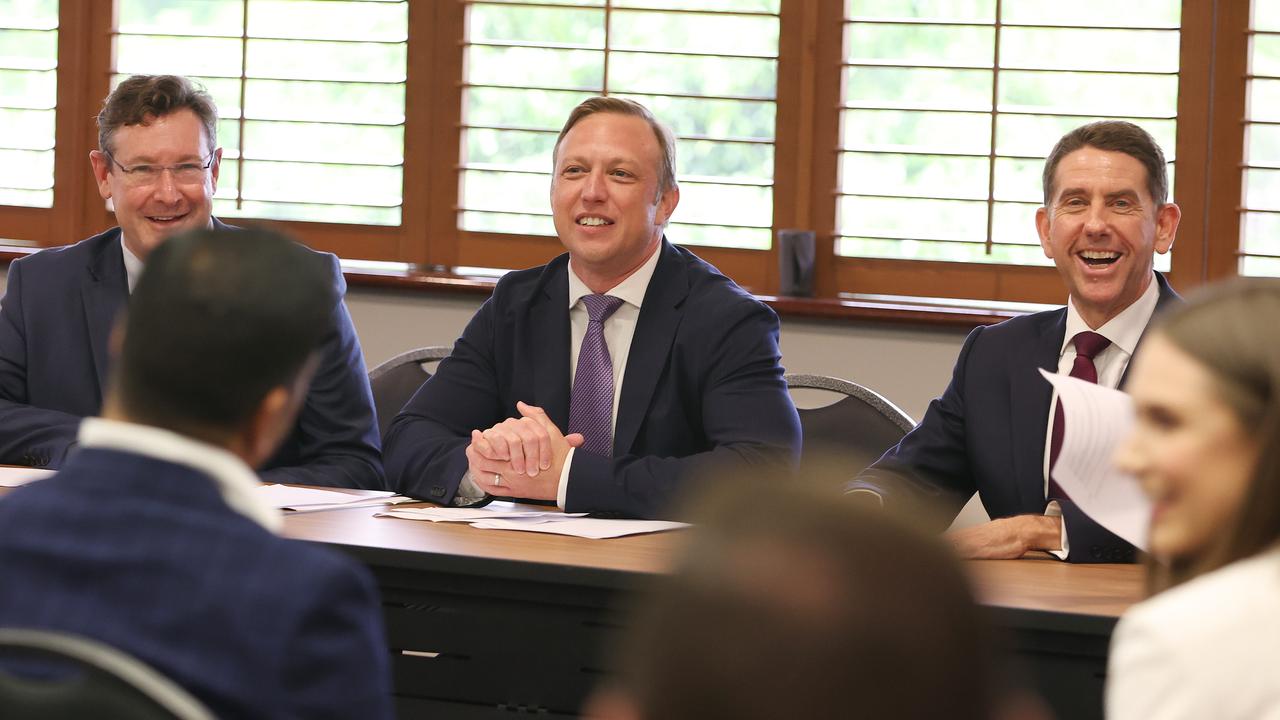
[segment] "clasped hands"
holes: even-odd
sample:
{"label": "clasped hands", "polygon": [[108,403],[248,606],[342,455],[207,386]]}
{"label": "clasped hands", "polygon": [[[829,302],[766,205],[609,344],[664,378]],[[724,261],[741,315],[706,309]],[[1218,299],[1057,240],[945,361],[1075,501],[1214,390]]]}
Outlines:
{"label": "clasped hands", "polygon": [[488,493],[529,499],[556,500],[560,477],[570,449],[582,446],[584,439],[580,433],[563,434],[540,407],[517,401],[518,418],[508,418],[486,430],[472,430],[471,442],[465,450],[472,482]]}

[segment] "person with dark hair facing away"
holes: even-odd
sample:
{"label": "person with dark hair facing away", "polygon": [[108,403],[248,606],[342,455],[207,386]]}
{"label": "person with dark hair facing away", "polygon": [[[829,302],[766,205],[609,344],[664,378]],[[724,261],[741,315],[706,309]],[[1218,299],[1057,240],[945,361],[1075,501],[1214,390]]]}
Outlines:
{"label": "person with dark hair facing away", "polygon": [[[216,140],[217,114],[211,97],[183,77],[140,75],[126,78],[108,95],[98,116],[99,148],[89,154],[101,197],[110,202],[119,226],[70,246],[45,250],[12,263],[0,312],[0,463],[59,468],[66,462],[82,418],[99,412],[109,372],[108,338],[115,316],[124,308],[150,254],[175,233],[202,228],[229,229],[211,214],[222,152]],[[372,398],[360,346],[342,298],[346,286],[335,256],[321,253],[335,291],[317,373],[296,423],[265,467],[265,477],[276,482],[379,489],[385,486]]]}
{"label": "person with dark hair facing away", "polygon": [[750,493],[724,491],[689,513],[696,523],[671,576],[659,580],[637,608],[616,655],[618,676],[589,699],[584,716],[598,720],[748,720],[865,718],[987,720],[1013,711],[1012,695],[1004,694],[990,632],[957,562],[940,542],[911,530],[882,513],[835,502],[812,491],[785,493],[767,503]]}
{"label": "person with dark hair facing away", "polygon": [[1178,303],[1178,296],[1153,266],[1155,254],[1170,251],[1180,218],[1179,206],[1169,201],[1165,156],[1144,129],[1125,121],[1101,121],[1081,126],[1061,137],[1046,160],[1042,177],[1044,204],[1034,215],[1044,255],[1052,259],[1068,292],[1066,308],[1030,314],[971,331],[960,352],[949,386],[929,407],[920,424],[847,486],[850,493],[877,498],[888,510],[929,506],[942,530],[976,491],[992,521],[948,533],[962,558],[1017,558],[1031,550],[1044,550],[1070,562],[1133,562],[1134,548],[1081,511],[1054,479],[1053,469],[1064,426],[1053,390],[1040,374],[1041,368],[1114,388],[1122,386],[1130,360],[1156,310]]}
{"label": "person with dark hair facing away", "polygon": [[1200,290],[1182,307],[1161,318],[1136,359],[1129,387],[1136,407],[1136,428],[1115,454],[1118,466],[1136,476],[1152,503],[1149,537],[1148,581],[1155,595],[1125,612],[1113,636],[1108,672],[1107,716],[1113,720],[1245,719],[1280,718],[1280,527],[1280,336],[1274,326],[1280,314],[1280,279],[1236,279]]}
{"label": "person with dark hair facing away", "polygon": [[169,239],[152,252],[112,346],[118,351],[101,417],[85,418],[77,433],[79,448],[54,476],[12,491],[0,503],[0,626],[57,630],[92,638],[130,654],[183,686],[222,718],[375,718],[391,716],[389,664],[376,588],[367,570],[350,559],[318,547],[277,537],[282,516],[255,494],[259,480],[251,468],[261,465],[289,433],[318,367],[336,299],[328,260],[278,235],[262,231],[227,232],[203,230]]}
{"label": "person with dark hair facing away", "polygon": [[800,450],[799,418],[787,391],[778,346],[778,319],[774,312],[691,252],[667,241],[664,231],[679,201],[673,135],[645,107],[629,99],[596,96],[579,104],[570,114],[554,146],[550,198],[555,229],[567,252],[543,266],[505,274],[454,345],[451,353],[398,414],[387,433],[385,458],[389,480],[398,492],[439,503],[473,504],[494,495],[550,502],[570,512],[601,512],[648,518],[669,516],[675,498],[711,466],[741,470],[794,465]]}

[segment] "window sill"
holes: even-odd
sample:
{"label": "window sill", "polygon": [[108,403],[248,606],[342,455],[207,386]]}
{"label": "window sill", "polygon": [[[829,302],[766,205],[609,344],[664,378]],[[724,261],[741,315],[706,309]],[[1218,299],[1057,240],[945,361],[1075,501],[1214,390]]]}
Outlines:
{"label": "window sill", "polygon": [[[968,328],[996,323],[1044,307],[1027,304],[992,303],[978,301],[879,295],[823,298],[759,295],[759,299],[769,305],[783,318],[787,318]],[[404,291],[477,295],[489,295],[501,272],[476,268],[466,269],[462,272],[413,270],[400,263],[371,263],[343,260],[343,271],[349,286]],[[0,248],[0,265],[38,251],[38,247],[4,246]]]}

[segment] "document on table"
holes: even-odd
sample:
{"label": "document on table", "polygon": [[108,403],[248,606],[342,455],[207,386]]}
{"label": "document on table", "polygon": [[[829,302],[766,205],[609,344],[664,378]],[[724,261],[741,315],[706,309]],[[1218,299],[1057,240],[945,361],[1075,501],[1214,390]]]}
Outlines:
{"label": "document on table", "polygon": [[57,471],[37,468],[17,467],[0,467],[0,487],[17,487],[53,475]]}
{"label": "document on table", "polygon": [[1134,477],[1116,468],[1112,462],[1116,449],[1128,436],[1134,424],[1133,399],[1125,393],[1064,375],[1049,373],[1042,369],[1041,373],[1054,387],[1063,410],[1064,422],[1063,442],[1052,474],[1067,495],[1084,512],[1101,525],[1138,548],[1146,550],[1152,505]]}
{"label": "document on table", "polygon": [[508,501],[494,501],[488,505],[475,508],[459,508],[443,507],[391,509],[378,515],[387,517],[438,522],[465,522],[476,528],[561,534],[592,539],[605,539],[689,527],[685,523],[662,521],[624,520],[589,518],[583,513],[564,513],[557,510],[546,511],[530,510]]}
{"label": "document on table", "polygon": [[360,507],[391,505],[407,502],[416,502],[413,498],[398,496],[388,491],[363,491],[358,494],[323,489],[272,484],[259,486],[257,492],[271,505],[282,510],[294,512],[309,512]]}

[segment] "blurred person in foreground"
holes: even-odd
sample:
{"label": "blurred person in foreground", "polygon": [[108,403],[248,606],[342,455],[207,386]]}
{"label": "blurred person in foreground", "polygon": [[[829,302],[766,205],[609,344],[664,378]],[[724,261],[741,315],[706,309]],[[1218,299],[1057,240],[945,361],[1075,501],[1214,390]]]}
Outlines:
{"label": "blurred person in foreground", "polygon": [[1169,201],[1166,159],[1153,138],[1142,128],[1125,121],[1100,121],[1081,126],[1061,137],[1046,160],[1042,176],[1043,206],[1036,211],[1035,222],[1044,254],[1053,261],[1068,294],[1066,308],[1025,315],[971,331],[962,347],[950,382],[942,395],[931,403],[921,423],[848,486],[849,492],[876,499],[891,511],[923,505],[937,506],[936,529],[945,529],[976,491],[991,521],[947,533],[960,555],[967,558],[1017,558],[1032,550],[1043,550],[1070,562],[1133,562],[1134,547],[1085,515],[1055,481],[1052,470],[1063,433],[1055,394],[1039,373],[1041,368],[1112,388],[1123,387],[1130,361],[1157,309],[1178,304],[1178,296],[1154,266],[1154,255],[1170,251],[1180,219],[1179,206]]}
{"label": "blurred person in foreground", "polygon": [[651,595],[644,596],[617,656],[619,678],[598,690],[586,707],[586,717],[602,720],[742,720],[796,718],[815,720],[856,717],[912,720],[1041,717],[1039,701],[1003,694],[987,620],[976,604],[959,564],[940,541],[906,528],[887,515],[833,500],[808,489],[790,491],[762,503],[759,494],[720,488],[690,513],[695,523],[672,576],[659,580]]}
{"label": "blurred person in foreground", "polygon": [[[102,200],[108,201],[119,225],[72,245],[47,249],[11,263],[0,313],[0,463],[59,468],[66,462],[82,419],[100,412],[110,371],[109,338],[116,316],[126,307],[152,252],[177,233],[199,229],[235,230],[212,216],[222,151],[217,142],[217,112],[211,96],[182,76],[139,75],[126,78],[108,95],[97,117],[99,148],[89,156]],[[264,463],[264,476],[274,482],[381,489],[384,481],[372,399],[360,345],[342,299],[346,284],[335,256],[315,252],[325,262],[333,299],[316,375],[295,424],[274,455]]]}
{"label": "blurred person in foreground", "polygon": [[1129,388],[1137,409],[1136,428],[1116,454],[1117,464],[1137,477],[1153,504],[1149,537],[1151,589],[1158,594],[1128,610],[1114,632],[1108,676],[1107,715],[1114,720],[1196,718],[1242,719],[1280,718],[1280,335],[1274,326],[1280,315],[1280,279],[1240,279],[1206,288],[1159,322],[1137,357]]}
{"label": "blurred person in foreground", "polygon": [[376,588],[367,570],[350,559],[320,547],[278,537],[281,513],[258,498],[256,472],[291,430],[319,363],[336,296],[327,259],[278,235],[262,231],[226,232],[203,230],[169,239],[152,253],[123,323],[113,336],[113,372],[102,414],[79,423],[79,449],[56,475],[15,490],[0,501],[0,626],[39,628],[80,634],[125,651],[186,688],[221,718],[378,718],[391,716],[389,664]]}
{"label": "blurred person in foreground", "polygon": [[779,323],[775,313],[709,264],[667,239],[664,232],[679,200],[674,135],[641,104],[617,97],[594,97],[573,109],[554,145],[550,203],[557,235],[567,251],[544,266],[505,274],[440,366],[397,416],[387,433],[385,455],[388,477],[397,492],[444,504],[474,504],[496,495],[550,502],[569,512],[604,512],[633,517],[669,517],[675,498],[712,467],[733,468],[718,475],[790,465],[797,460],[801,441],[798,415],[787,391],[778,345]]}

